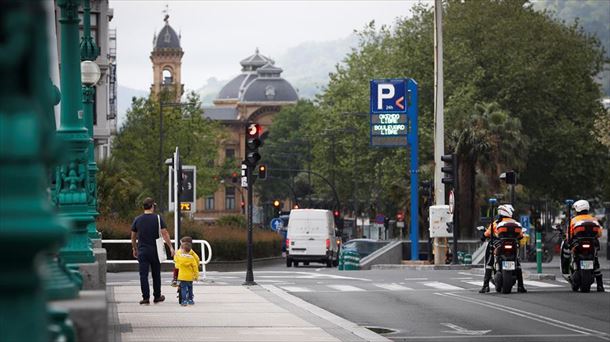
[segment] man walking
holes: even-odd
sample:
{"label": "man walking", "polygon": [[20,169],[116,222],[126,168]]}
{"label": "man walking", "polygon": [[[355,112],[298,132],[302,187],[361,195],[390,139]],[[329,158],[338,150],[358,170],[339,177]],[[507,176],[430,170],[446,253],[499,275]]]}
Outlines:
{"label": "man walking", "polygon": [[138,259],[142,299],[139,304],[150,304],[150,291],[148,279],[149,267],[152,274],[154,303],[162,302],[165,298],[161,293],[161,286],[160,263],[155,240],[159,237],[159,230],[165,242],[170,249],[172,257],[174,256],[174,249],[172,245],[167,231],[167,227],[160,215],[153,213],[157,205],[152,198],[146,198],[143,203],[144,214],[138,216],[133,222],[131,230],[131,235],[132,251],[134,258]]}

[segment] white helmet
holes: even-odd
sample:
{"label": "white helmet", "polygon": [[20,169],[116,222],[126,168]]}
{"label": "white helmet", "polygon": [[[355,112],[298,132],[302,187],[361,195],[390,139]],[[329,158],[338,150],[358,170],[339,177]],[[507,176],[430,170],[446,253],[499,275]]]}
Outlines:
{"label": "white helmet", "polygon": [[588,211],[590,210],[590,206],[588,201],[584,200],[579,200],[575,202],[572,207],[576,212],[577,213],[584,211]]}
{"label": "white helmet", "polygon": [[509,204],[504,204],[499,206],[498,207],[498,214],[501,216],[508,217],[512,217],[514,210],[513,206]]}

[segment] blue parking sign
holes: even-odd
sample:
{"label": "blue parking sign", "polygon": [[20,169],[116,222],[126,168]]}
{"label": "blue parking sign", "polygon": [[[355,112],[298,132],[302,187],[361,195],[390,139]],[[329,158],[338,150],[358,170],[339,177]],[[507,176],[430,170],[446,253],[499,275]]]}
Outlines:
{"label": "blue parking sign", "polygon": [[402,113],[407,113],[408,104],[407,93],[407,79],[382,79],[380,80],[370,80],[370,98],[371,114]]}
{"label": "blue parking sign", "polygon": [[528,231],[530,228],[530,216],[526,215],[521,215],[520,217],[520,221],[521,225],[524,229],[524,230]]}

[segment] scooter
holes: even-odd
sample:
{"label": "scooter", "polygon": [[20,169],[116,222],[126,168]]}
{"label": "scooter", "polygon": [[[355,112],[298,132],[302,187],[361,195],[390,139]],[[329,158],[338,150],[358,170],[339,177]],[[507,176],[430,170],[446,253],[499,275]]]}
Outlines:
{"label": "scooter", "polygon": [[505,294],[510,293],[517,279],[516,273],[518,246],[518,242],[516,238],[509,237],[511,238],[500,238],[496,245],[494,252],[496,260],[494,270],[495,273],[493,277],[496,290],[496,292],[501,292]]}
{"label": "scooter", "polygon": [[[563,276],[570,284],[573,291],[590,292],[590,288],[594,281],[594,262],[597,252],[595,245],[596,235],[593,230],[595,226],[585,223],[584,230],[580,232],[570,239],[570,241],[564,239],[561,246],[562,254],[561,271]],[[569,243],[570,256],[569,263],[563,254],[564,246]],[[561,232],[563,231],[560,226],[552,227]]]}

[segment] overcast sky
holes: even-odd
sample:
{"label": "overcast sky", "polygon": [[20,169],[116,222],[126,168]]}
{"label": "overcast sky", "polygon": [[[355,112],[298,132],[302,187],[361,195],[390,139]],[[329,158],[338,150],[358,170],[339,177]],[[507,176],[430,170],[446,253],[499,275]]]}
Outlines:
{"label": "overcast sky", "polygon": [[417,2],[413,0],[375,1],[299,1],[293,0],[277,1],[206,1],[200,0],[174,1],[110,0],[110,5],[114,10],[114,17],[109,26],[117,29],[117,78],[120,85],[143,90],[148,90],[152,81],[152,65],[149,58],[152,47],[153,35],[163,27],[163,11],[167,4],[169,8],[170,24],[174,29],[182,34],[181,44],[184,51],[182,77],[186,89],[196,89],[205,84],[208,78],[228,79],[240,72],[239,61],[253,53],[257,46],[265,56],[276,58],[290,48],[307,41],[327,41],[347,37],[356,29],[360,29],[373,19],[378,24],[392,24],[397,16],[410,16],[410,7]]}

